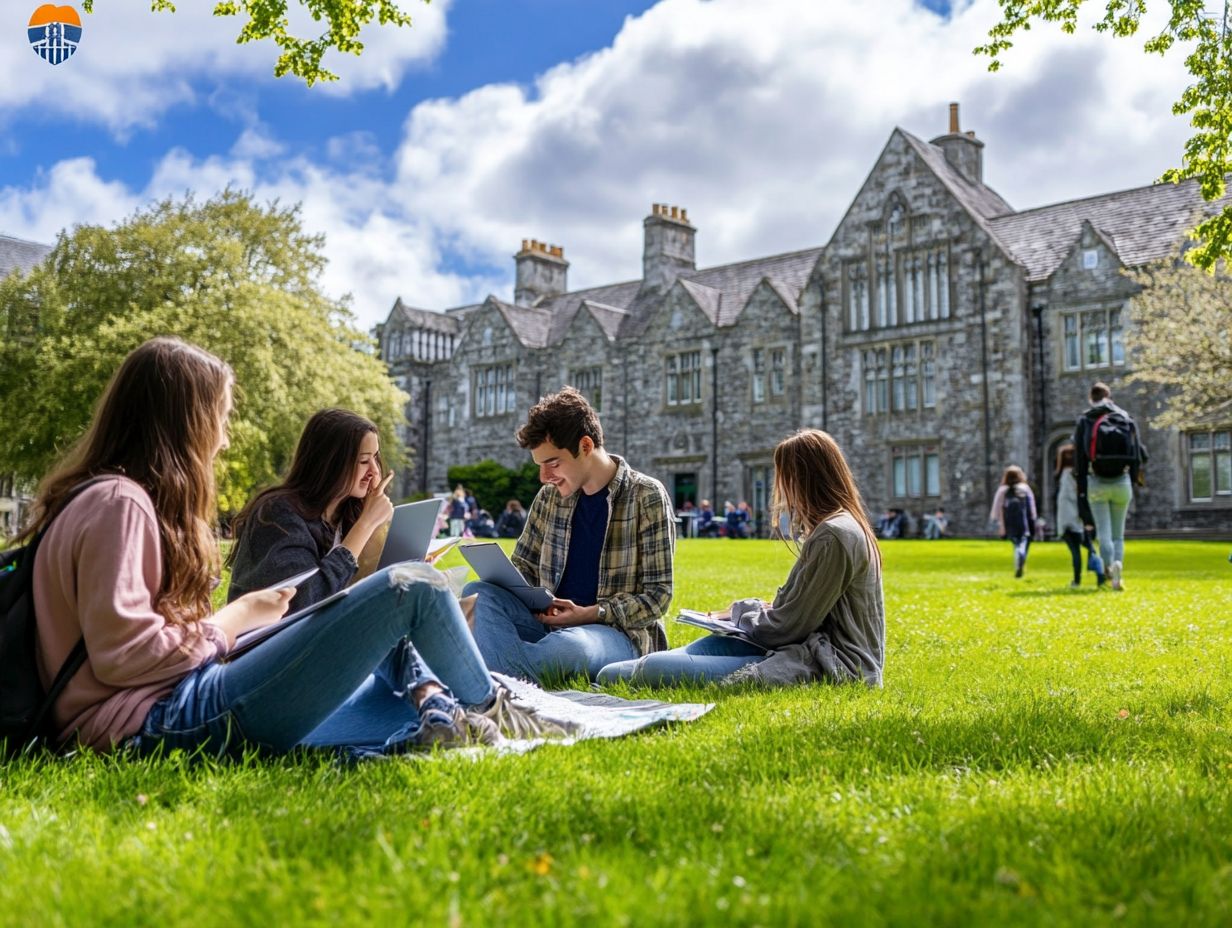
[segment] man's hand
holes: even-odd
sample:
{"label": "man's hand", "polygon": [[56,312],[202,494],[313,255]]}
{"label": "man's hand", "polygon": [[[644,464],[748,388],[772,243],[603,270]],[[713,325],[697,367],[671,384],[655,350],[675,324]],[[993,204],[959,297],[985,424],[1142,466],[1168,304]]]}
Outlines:
{"label": "man's hand", "polygon": [[563,599],[554,599],[547,609],[540,616],[540,620],[543,624],[555,627],[567,627],[598,623],[598,605],[580,606],[572,601]]}

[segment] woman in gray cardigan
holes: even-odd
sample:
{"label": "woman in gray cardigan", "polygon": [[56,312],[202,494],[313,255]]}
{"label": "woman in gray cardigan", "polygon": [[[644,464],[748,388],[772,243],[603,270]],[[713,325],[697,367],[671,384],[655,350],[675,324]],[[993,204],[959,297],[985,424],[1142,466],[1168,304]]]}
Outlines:
{"label": "woman in gray cardigan", "polygon": [[806,428],[785,439],[775,449],[774,519],[785,513],[795,537],[802,538],[797,561],[771,604],[757,599],[737,600],[725,614],[747,638],[710,634],[683,647],[609,665],[598,674],[601,684],[622,680],[653,685],[714,681],[780,685],[817,680],[836,682],[859,681],[878,687],[882,681],[885,627],[880,554],[850,470],[835,440],[826,432]]}

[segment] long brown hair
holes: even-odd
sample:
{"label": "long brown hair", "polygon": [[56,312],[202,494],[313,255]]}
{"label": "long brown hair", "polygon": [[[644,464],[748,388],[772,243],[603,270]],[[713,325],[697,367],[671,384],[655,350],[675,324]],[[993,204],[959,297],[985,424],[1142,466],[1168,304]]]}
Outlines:
{"label": "long brown hair", "polygon": [[1074,468],[1075,448],[1073,442],[1065,442],[1058,447],[1056,455],[1054,474],[1054,478],[1059,478],[1065,468]]}
{"label": "long brown hair", "polygon": [[69,492],[80,483],[101,475],[124,475],[142,486],[153,502],[159,525],[162,560],[162,580],[153,605],[169,622],[180,624],[198,621],[209,614],[212,581],[220,566],[213,525],[216,515],[215,454],[222,439],[220,432],[234,378],[230,366],[207,351],[174,338],[153,338],[130,352],[104,390],[87,431],[40,484],[30,521],[21,537],[30,537],[47,526],[60,510]]}
{"label": "long brown hair", "polygon": [[847,512],[860,526],[867,540],[870,555],[879,565],[880,554],[875,535],[867,517],[857,485],[841,450],[831,435],[819,429],[802,429],[780,442],[774,450],[775,479],[771,514],[776,522],[785,513],[789,518],[793,534],[811,532],[817,525],[840,512]]}
{"label": "long brown hair", "polygon": [[[298,441],[289,472],[282,482],[261,492],[248,503],[232,523],[236,543],[228,554],[228,563],[233,563],[245,527],[253,517],[260,518],[260,511],[266,503],[275,498],[285,498],[308,520],[320,518],[333,500],[343,497],[334,517],[344,537],[362,512],[364,501],[347,495],[354,479],[362,442],[367,433],[379,434],[378,426],[367,418],[343,408],[326,408],[315,413],[307,422]],[[377,462],[383,474],[384,470],[378,451]]]}
{"label": "long brown hair", "polygon": [[1006,467],[1003,475],[1002,484],[1008,487],[1013,487],[1020,483],[1027,484],[1027,479],[1025,473],[1022,468],[1016,465],[1011,465]]}

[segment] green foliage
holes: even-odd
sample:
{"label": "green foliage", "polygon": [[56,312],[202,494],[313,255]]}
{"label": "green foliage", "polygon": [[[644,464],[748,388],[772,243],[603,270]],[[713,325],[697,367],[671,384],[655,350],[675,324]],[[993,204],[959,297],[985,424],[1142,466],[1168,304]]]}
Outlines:
{"label": "green foliage", "polygon": [[[289,73],[301,78],[310,87],[318,81],[336,81],[338,76],[322,66],[323,57],[330,49],[359,56],[365,48],[358,38],[360,31],[375,18],[383,26],[409,27],[412,22],[411,16],[400,8],[400,0],[297,0],[316,22],[326,21],[328,28],[316,38],[301,38],[290,33],[287,12],[290,0],[219,0],[212,9],[215,16],[248,16],[237,39],[237,44],[271,38],[281,51],[274,68],[274,76],[281,77]],[[175,13],[173,0],[151,0],[151,11]],[[82,7],[88,14],[93,12],[94,0],[82,0]]]}
{"label": "green foliage", "polygon": [[[1166,171],[1160,180],[1173,183],[1196,177],[1204,200],[1217,201],[1225,195],[1227,174],[1232,171],[1232,155],[1229,151],[1229,138],[1232,133],[1232,34],[1217,3],[1209,13],[1203,0],[1170,0],[1170,15],[1164,28],[1145,42],[1144,51],[1164,56],[1179,42],[1189,49],[1184,62],[1193,79],[1172,107],[1174,115],[1189,115],[1194,132],[1186,142],[1181,166]],[[996,72],[1002,65],[1002,53],[1011,49],[1014,34],[1029,30],[1033,20],[1058,23],[1065,34],[1075,33],[1080,10],[1088,0],[999,0],[1003,17],[989,32],[990,41],[974,50],[990,58],[989,69]],[[1203,218],[1189,234],[1199,244],[1185,253],[1186,260],[1213,274],[1218,262],[1232,255],[1232,205]],[[1122,38],[1137,35],[1146,6],[1145,0],[1105,0],[1105,14],[1094,25],[1095,30]]]}
{"label": "green foliage", "polygon": [[495,520],[510,499],[517,499],[527,509],[541,485],[536,465],[530,460],[517,469],[507,468],[490,458],[470,465],[459,465],[449,468],[447,472],[448,483],[451,488],[461,484],[473,492],[480,508],[487,510]]}
{"label": "green foliage", "polygon": [[1221,261],[1213,274],[1199,273],[1176,258],[1126,273],[1143,288],[1133,300],[1133,324],[1126,332],[1126,343],[1134,364],[1129,380],[1160,387],[1167,408],[1157,421],[1166,425],[1191,425],[1214,413],[1232,414],[1232,305],[1229,301],[1232,284]]}
{"label": "green foliage", "polygon": [[[659,698],[714,701],[717,708],[697,722],[620,740],[543,748],[524,756],[414,758],[344,768],[327,755],[222,763],[181,754],[141,760],[80,755],[67,761],[29,760],[0,766],[0,924],[242,924],[609,925],[1225,925],[1232,922],[1227,866],[1232,856],[1232,740],[1226,723],[1232,703],[1232,588],[1227,544],[1130,540],[1125,594],[1068,589],[1068,552],[1059,543],[1033,545],[1025,579],[1013,580],[1009,544],[959,541],[884,543],[889,640],[885,688],[802,686],[775,692],[687,689],[655,693]],[[676,604],[707,609],[745,595],[771,595],[792,562],[781,542],[680,541]],[[689,628],[672,625],[673,644],[689,639]]]}
{"label": "green foliage", "polygon": [[383,449],[395,467],[406,461],[398,437],[406,397],[390,380],[369,339],[353,326],[348,309],[319,292],[316,282],[324,263],[322,238],[302,231],[298,207],[258,206],[245,194],[227,191],[205,202],[167,200],[138,212],[114,228],[81,226],[62,234],[47,259],[27,276],[11,276],[0,282],[0,395],[13,398],[0,409],[0,470],[34,482],[83,431],[105,384],[126,353],[152,335],[176,335],[216,353],[234,367],[237,382],[230,448],[220,463],[220,505],[224,512],[237,510],[257,485],[273,480],[287,466],[301,427],[314,410],[331,405],[344,405],[372,418],[381,428]]}

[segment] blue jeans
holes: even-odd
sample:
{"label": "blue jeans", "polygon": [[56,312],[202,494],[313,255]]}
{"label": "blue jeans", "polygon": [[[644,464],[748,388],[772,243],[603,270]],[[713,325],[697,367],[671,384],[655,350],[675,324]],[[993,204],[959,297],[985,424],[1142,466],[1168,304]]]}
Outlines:
{"label": "blue jeans", "polygon": [[610,664],[602,669],[598,677],[598,683],[608,684],[621,680],[655,686],[716,681],[746,665],[759,662],[766,657],[768,650],[730,636],[706,635],[683,647],[649,654],[639,659]]}
{"label": "blue jeans", "polygon": [[492,671],[540,682],[543,675],[564,677],[582,675],[593,681],[602,668],[610,663],[637,658],[637,650],[625,633],[611,626],[598,624],[558,628],[541,623],[517,597],[501,587],[477,581],[467,585],[463,595],[478,594],[474,609],[474,638],[485,663]]}
{"label": "blue jeans", "polygon": [[1107,479],[1092,475],[1088,476],[1087,499],[1094,520],[1101,556],[1105,570],[1109,570],[1113,562],[1124,561],[1124,529],[1128,507],[1133,497],[1132,483],[1127,472],[1118,478]]}
{"label": "blue jeans", "polygon": [[1019,536],[1008,536],[1014,551],[1015,570],[1020,570],[1025,567],[1026,562],[1031,540],[1031,536],[1028,534]]}
{"label": "blue jeans", "polygon": [[462,704],[484,705],[494,696],[494,684],[472,640],[456,600],[445,584],[419,580],[395,584],[387,567],[355,585],[346,596],[231,661],[213,661],[193,671],[152,708],[133,744],[143,753],[163,744],[168,748],[203,749],[212,754],[235,754],[250,746],[279,754],[297,747],[357,746],[394,748],[415,734],[419,721],[410,693],[422,676],[412,641]]}

